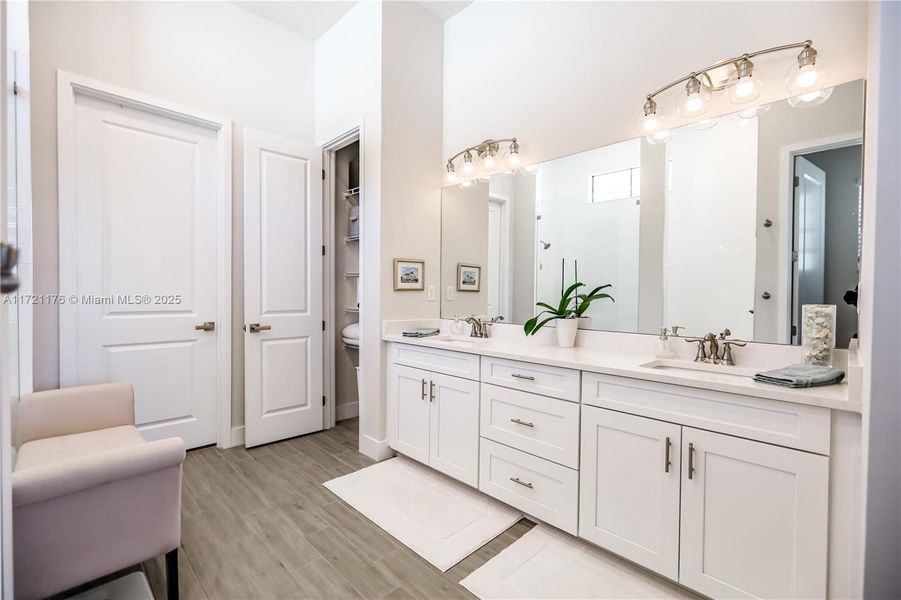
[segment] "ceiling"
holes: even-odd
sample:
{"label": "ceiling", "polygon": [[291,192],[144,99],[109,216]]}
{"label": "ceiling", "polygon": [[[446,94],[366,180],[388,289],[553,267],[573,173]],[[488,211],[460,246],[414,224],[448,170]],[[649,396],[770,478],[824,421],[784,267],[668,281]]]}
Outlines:
{"label": "ceiling", "polygon": [[[342,18],[357,2],[345,0],[234,0],[237,5],[266,19],[272,21],[308,38],[316,40]],[[417,3],[441,20],[446,20],[470,4],[470,1],[458,0],[422,0]]]}

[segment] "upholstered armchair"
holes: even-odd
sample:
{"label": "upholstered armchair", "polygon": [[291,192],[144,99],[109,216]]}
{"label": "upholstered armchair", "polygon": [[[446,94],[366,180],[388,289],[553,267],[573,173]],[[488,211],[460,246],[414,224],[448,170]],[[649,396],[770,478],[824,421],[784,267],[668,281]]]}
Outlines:
{"label": "upholstered armchair", "polygon": [[133,390],[130,385],[111,383],[35,393],[20,399],[15,420],[16,455],[12,479],[14,575],[16,599],[43,598],[166,553],[168,599],[178,598],[177,553],[180,537],[181,473],[186,450],[180,437],[146,443],[134,424]]}

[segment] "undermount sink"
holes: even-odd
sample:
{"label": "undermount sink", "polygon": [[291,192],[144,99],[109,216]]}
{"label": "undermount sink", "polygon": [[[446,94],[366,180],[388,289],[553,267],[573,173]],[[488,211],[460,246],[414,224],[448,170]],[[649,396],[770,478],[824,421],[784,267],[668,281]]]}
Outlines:
{"label": "undermount sink", "polygon": [[437,342],[456,344],[473,346],[477,341],[476,339],[468,339],[455,336],[447,335],[438,335],[423,339],[430,339]]}
{"label": "undermount sink", "polygon": [[671,371],[698,371],[740,377],[753,377],[758,370],[726,365],[698,362],[674,359],[657,359],[641,364],[640,367]]}

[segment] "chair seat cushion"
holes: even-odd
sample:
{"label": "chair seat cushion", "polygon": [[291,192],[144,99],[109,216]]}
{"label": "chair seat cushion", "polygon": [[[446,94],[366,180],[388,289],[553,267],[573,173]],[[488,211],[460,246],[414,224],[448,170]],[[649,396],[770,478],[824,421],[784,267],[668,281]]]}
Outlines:
{"label": "chair seat cushion", "polygon": [[137,428],[131,425],[126,425],[93,431],[36,440],[24,444],[19,448],[14,470],[19,471],[25,469],[44,465],[64,460],[100,453],[130,445],[143,443],[144,440]]}

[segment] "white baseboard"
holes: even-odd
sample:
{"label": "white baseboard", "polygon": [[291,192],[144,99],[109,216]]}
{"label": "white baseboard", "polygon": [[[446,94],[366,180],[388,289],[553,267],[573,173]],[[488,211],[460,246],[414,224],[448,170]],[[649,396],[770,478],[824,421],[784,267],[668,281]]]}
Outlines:
{"label": "white baseboard", "polygon": [[232,427],[229,443],[227,446],[222,446],[225,448],[231,447],[240,446],[244,445],[245,437],[245,427],[243,426]]}
{"label": "white baseboard", "polygon": [[350,402],[352,403],[338,404],[336,407],[336,421],[341,421],[357,417],[359,414],[359,402]]}
{"label": "white baseboard", "polygon": [[377,440],[367,435],[362,435],[360,438],[360,447],[358,451],[374,460],[381,461],[390,458],[395,455],[395,451],[388,446],[387,439],[381,440]]}

